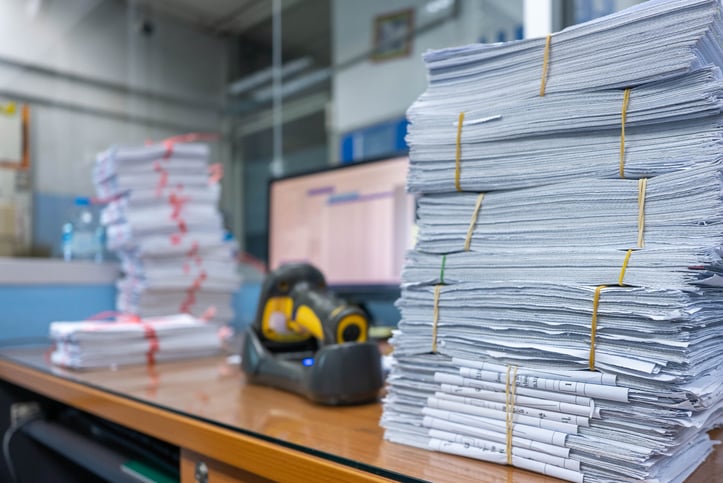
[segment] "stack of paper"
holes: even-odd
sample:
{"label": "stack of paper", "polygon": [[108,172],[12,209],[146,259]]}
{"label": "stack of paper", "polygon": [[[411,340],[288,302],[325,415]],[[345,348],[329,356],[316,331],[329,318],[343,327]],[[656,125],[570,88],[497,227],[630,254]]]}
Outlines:
{"label": "stack of paper", "polygon": [[[491,246],[528,248],[542,245],[568,247],[584,245],[601,248],[637,248],[640,236],[646,248],[685,245],[716,246],[723,237],[723,207],[720,202],[721,192],[720,166],[713,165],[702,168],[693,168],[652,178],[646,182],[642,212],[640,203],[641,187],[638,180],[582,178],[557,184],[522,189],[486,192],[482,198],[476,193],[438,194],[421,197],[418,204],[419,230],[416,247],[420,252],[446,254],[460,250],[469,235],[469,251],[488,252]],[[480,208],[472,221],[478,201]]]}
{"label": "stack of paper", "polygon": [[[618,13],[566,29],[553,35],[550,43],[548,73],[545,88],[545,94],[567,94],[571,92],[626,88],[677,77],[707,63],[720,65],[721,15],[719,3],[715,0],[653,0]],[[546,39],[538,38],[493,45],[477,44],[429,52],[424,56],[429,72],[429,89],[420,97],[420,102],[438,94],[449,97],[447,105],[454,103],[467,107],[467,103],[458,97],[461,87],[474,93],[474,97],[481,103],[497,103],[500,99],[537,97],[540,89],[540,76]]]}
{"label": "stack of paper", "polygon": [[382,418],[387,440],[524,468],[575,482],[682,481],[710,454],[713,445],[706,432],[723,423],[723,263],[722,122],[723,90],[720,0],[654,0],[614,15],[564,30],[545,39],[455,48],[426,54],[430,87],[409,110],[410,190],[419,194],[419,237],[405,264],[400,308],[403,317],[393,338],[395,358]]}
{"label": "stack of paper", "polygon": [[94,181],[99,197],[110,201],[101,216],[107,230],[108,248],[117,252],[121,261],[124,276],[118,283],[117,310],[146,317],[178,313],[204,314],[210,308],[215,322],[230,322],[233,318],[231,298],[240,284],[233,255],[234,247],[224,240],[223,224],[218,208],[219,186],[209,182],[208,145],[185,143],[181,144],[161,144],[138,147],[114,147],[98,155],[94,172]]}
{"label": "stack of paper", "polygon": [[[685,75],[668,81],[631,88],[625,114],[626,148],[623,168],[614,162],[620,155],[621,113],[625,100],[624,91],[583,92],[552,95],[530,99],[505,99],[495,102],[483,102],[471,91],[458,96],[468,101],[467,105],[451,106],[443,102],[421,99],[407,111],[410,121],[408,140],[411,146],[409,188],[415,192],[446,192],[454,190],[456,145],[460,111],[465,113],[460,134],[461,170],[464,174],[460,180],[462,189],[474,191],[530,186],[588,176],[619,177],[622,168],[626,177],[647,177],[702,164],[716,162],[721,145],[719,116],[723,102],[723,76],[718,65],[707,65]],[[574,106],[586,106],[579,112]]]}
{"label": "stack of paper", "polygon": [[220,346],[217,327],[205,321],[186,314],[172,316],[113,322],[86,321],[78,322],[53,322],[50,327],[50,336],[54,343],[54,349],[51,355],[51,360],[54,364],[80,369],[146,363],[192,357],[210,356],[219,352]]}

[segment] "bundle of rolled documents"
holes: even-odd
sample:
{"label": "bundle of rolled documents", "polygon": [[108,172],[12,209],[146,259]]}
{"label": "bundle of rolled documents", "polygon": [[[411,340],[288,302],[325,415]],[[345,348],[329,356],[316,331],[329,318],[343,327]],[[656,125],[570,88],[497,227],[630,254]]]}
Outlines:
{"label": "bundle of rolled documents", "polygon": [[401,321],[392,339],[395,358],[382,418],[387,440],[518,467],[575,482],[683,481],[707,458],[714,444],[706,432],[723,424],[723,232],[722,145],[723,67],[721,0],[653,0],[610,16],[570,28],[542,39],[447,49],[425,54],[430,87],[408,110],[410,155],[408,190],[419,194],[419,233],[415,250],[408,254],[402,278]]}
{"label": "bundle of rolled documents", "polygon": [[219,353],[221,346],[217,327],[205,320],[199,319],[185,313],[171,316],[143,319],[139,318],[133,319],[127,318],[113,322],[93,321],[63,322],[52,322],[50,328],[50,336],[53,342],[54,348],[50,355],[51,361],[55,364],[75,369],[85,369],[167,361],[184,358],[208,356]]}
{"label": "bundle of rolled documents", "polygon": [[233,253],[235,248],[231,242],[225,240],[223,222],[217,207],[220,189],[218,184],[209,181],[209,146],[199,143],[165,143],[138,147],[114,147],[98,155],[93,175],[98,196],[108,202],[100,219],[106,227],[108,248],[118,253],[124,275],[118,282],[117,311],[146,317],[182,313],[201,315],[210,313],[214,322],[227,323],[233,319],[232,297],[240,282]]}

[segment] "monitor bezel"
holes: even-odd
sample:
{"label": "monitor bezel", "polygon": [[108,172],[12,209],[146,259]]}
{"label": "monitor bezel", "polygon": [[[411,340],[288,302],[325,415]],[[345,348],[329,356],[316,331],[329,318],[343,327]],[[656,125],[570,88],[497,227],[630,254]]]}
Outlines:
{"label": "monitor bezel", "polygon": [[[291,179],[309,176],[324,173],[344,170],[372,163],[380,163],[403,157],[409,157],[409,150],[404,150],[395,153],[391,153],[383,156],[377,156],[347,163],[340,163],[291,174],[270,178],[267,185],[266,242],[267,252],[266,269],[268,274],[271,270],[270,258],[271,252],[271,201],[273,184]],[[327,285],[335,292],[339,294],[347,294],[351,296],[368,297],[377,300],[384,299],[395,300],[399,297],[400,289],[400,284],[331,284]]]}

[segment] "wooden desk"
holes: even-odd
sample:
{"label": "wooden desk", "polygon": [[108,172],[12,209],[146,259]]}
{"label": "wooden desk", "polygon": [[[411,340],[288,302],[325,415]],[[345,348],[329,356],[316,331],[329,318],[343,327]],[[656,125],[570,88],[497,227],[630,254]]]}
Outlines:
{"label": "wooden desk", "polygon": [[[381,404],[337,408],[314,405],[300,397],[273,389],[245,384],[243,375],[236,365],[231,366],[221,357],[160,364],[153,370],[140,366],[119,369],[82,372],[67,371],[48,365],[40,349],[4,349],[0,354],[0,378],[45,396],[179,446],[182,450],[181,480],[192,482],[195,464],[201,460],[210,467],[212,483],[227,481],[324,481],[333,482],[415,478],[440,482],[451,481],[554,483],[558,480],[525,471],[454,456],[417,449],[384,441],[383,432],[378,423],[381,415]],[[688,481],[698,483],[714,481],[723,471],[723,451],[720,447]],[[715,432],[717,439],[723,438],[723,431]]]}

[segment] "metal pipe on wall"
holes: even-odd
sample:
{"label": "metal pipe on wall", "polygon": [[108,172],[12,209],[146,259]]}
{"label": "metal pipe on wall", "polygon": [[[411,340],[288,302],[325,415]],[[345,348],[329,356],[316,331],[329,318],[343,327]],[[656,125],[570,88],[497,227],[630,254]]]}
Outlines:
{"label": "metal pipe on wall", "polygon": [[271,166],[272,174],[277,176],[283,173],[283,151],[282,86],[282,9],[281,0],[273,0],[272,29],[272,80],[273,124],[273,158]]}

